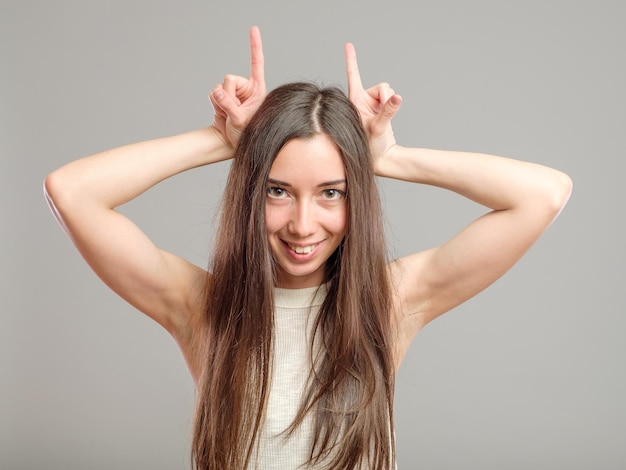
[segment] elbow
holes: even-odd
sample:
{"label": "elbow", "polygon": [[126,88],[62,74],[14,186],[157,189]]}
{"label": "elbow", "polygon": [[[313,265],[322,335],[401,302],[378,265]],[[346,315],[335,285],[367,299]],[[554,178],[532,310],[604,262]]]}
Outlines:
{"label": "elbow", "polygon": [[61,170],[55,170],[45,178],[43,186],[44,195],[48,204],[58,208],[63,199],[64,189],[63,176]]}
{"label": "elbow", "polygon": [[57,170],[47,175],[43,183],[43,190],[44,196],[46,200],[49,204],[53,203],[56,197],[57,192],[57,188],[59,187],[58,181]]}
{"label": "elbow", "polygon": [[61,205],[63,190],[62,178],[58,170],[45,177],[43,188],[44,196],[47,204],[54,217],[64,231],[69,235],[69,231],[61,212]]}
{"label": "elbow", "polygon": [[86,194],[84,190],[84,185],[76,175],[76,171],[73,171],[68,165],[52,171],[45,179],[43,187],[45,197],[48,203],[53,205],[59,210],[64,210],[75,206],[79,202],[83,203],[85,199]]}
{"label": "elbow", "polygon": [[44,180],[43,189],[45,200],[56,218],[61,222],[61,218],[76,210],[78,206],[84,204],[84,196],[72,175],[67,171],[64,166],[50,173]]}
{"label": "elbow", "polygon": [[555,205],[558,209],[559,212],[564,208],[570,197],[573,189],[573,181],[566,173],[558,172],[555,194]]}
{"label": "elbow", "polygon": [[546,189],[546,195],[545,199],[546,209],[549,210],[552,220],[556,219],[566,205],[571,195],[573,187],[573,183],[571,179],[567,174],[556,170]]}

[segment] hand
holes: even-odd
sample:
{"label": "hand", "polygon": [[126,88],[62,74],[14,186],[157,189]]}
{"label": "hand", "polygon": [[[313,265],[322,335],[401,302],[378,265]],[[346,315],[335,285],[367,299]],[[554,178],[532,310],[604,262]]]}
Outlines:
{"label": "hand", "polygon": [[350,100],[360,113],[361,119],[369,138],[369,143],[374,161],[374,169],[382,156],[389,154],[396,144],[391,125],[391,120],[400,107],[403,99],[393,91],[388,83],[381,83],[367,90],[363,88],[358,68],[355,49],[353,45],[349,43],[345,47],[346,66],[348,83],[348,95]]}
{"label": "hand", "polygon": [[264,76],[264,61],[261,37],[258,27],[252,27],[250,31],[251,63],[250,79],[234,75],[225,75],[223,83],[217,84],[208,96],[214,108],[215,113],[213,126],[222,136],[226,144],[235,147],[240,137],[242,131],[265,98],[267,91]]}

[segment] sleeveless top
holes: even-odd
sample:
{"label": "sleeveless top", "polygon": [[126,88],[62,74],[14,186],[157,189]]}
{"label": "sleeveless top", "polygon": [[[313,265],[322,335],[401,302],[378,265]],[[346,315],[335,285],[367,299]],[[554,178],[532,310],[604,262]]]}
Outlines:
{"label": "sleeveless top", "polygon": [[303,467],[310,454],[312,443],[313,424],[311,416],[307,416],[300,426],[287,438],[286,431],[292,423],[298,412],[312,367],[311,348],[314,321],[326,295],[326,286],[299,289],[275,289],[274,298],[275,311],[274,316],[273,360],[270,390],[264,422],[255,450],[248,468],[263,470],[294,470]]}
{"label": "sleeveless top", "polygon": [[328,468],[323,462],[318,466],[305,466],[312,448],[314,427],[312,414],[307,415],[301,424],[287,437],[286,432],[294,420],[301,405],[313,365],[311,350],[314,322],[327,294],[327,285],[317,287],[298,289],[274,288],[274,318],[273,361],[270,382],[270,391],[264,421],[247,470],[286,470]]}

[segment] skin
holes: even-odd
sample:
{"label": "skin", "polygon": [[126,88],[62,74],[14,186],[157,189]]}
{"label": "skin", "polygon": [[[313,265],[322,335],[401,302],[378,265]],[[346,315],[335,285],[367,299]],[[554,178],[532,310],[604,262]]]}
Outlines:
{"label": "skin", "polygon": [[326,134],[320,134],[308,139],[295,139],[287,143],[278,154],[271,168],[267,187],[266,220],[267,235],[273,255],[278,265],[278,287],[289,288],[315,287],[324,282],[325,263],[342,241],[346,232],[347,214],[346,192],[347,187],[345,170],[341,156],[334,142]]}
{"label": "skin", "polygon": [[[45,181],[46,196],[57,218],[89,265],[115,292],[166,328],[178,343],[196,380],[200,366],[192,351],[192,335],[203,310],[202,296],[208,278],[204,270],[155,246],[133,222],[114,210],[159,182],[182,171],[230,158],[242,129],[266,95],[261,38],[257,28],[250,29],[251,58],[250,78],[228,75],[208,95],[215,109],[214,124],[209,128],[114,149],[72,162],[50,174]],[[485,289],[511,267],[525,253],[563,208],[571,192],[571,180],[563,173],[544,166],[490,155],[403,147],[396,143],[390,122],[403,101],[386,82],[365,90],[362,85],[353,45],[347,44],[345,50],[350,99],[360,112],[374,158],[374,170],[377,175],[445,188],[486,207],[486,213],[440,246],[399,259],[388,265],[394,292],[392,318],[399,328],[395,362],[398,368],[413,338],[426,324]],[[322,281],[319,269],[345,230],[345,207],[327,205],[321,183],[346,178],[335,161],[327,171],[324,165],[311,165],[313,159],[335,156],[328,141],[323,137],[288,143],[269,174],[273,179],[287,183],[285,203],[281,192],[273,190],[267,204],[269,244],[280,265],[280,286],[291,287],[315,285]],[[317,252],[302,264],[290,259],[284,241],[301,246],[322,240]],[[294,162],[292,148],[306,149],[304,158]],[[338,224],[329,223],[329,213],[343,211]]]}

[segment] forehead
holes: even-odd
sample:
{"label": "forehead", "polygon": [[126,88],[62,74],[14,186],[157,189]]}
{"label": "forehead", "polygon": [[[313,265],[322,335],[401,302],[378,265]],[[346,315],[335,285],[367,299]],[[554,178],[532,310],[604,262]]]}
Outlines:
{"label": "forehead", "polygon": [[310,138],[297,138],[290,141],[280,150],[271,167],[269,177],[273,179],[284,181],[292,184],[308,182],[318,184],[323,181],[346,180],[345,168],[342,157],[335,143],[325,134],[317,134]]}

